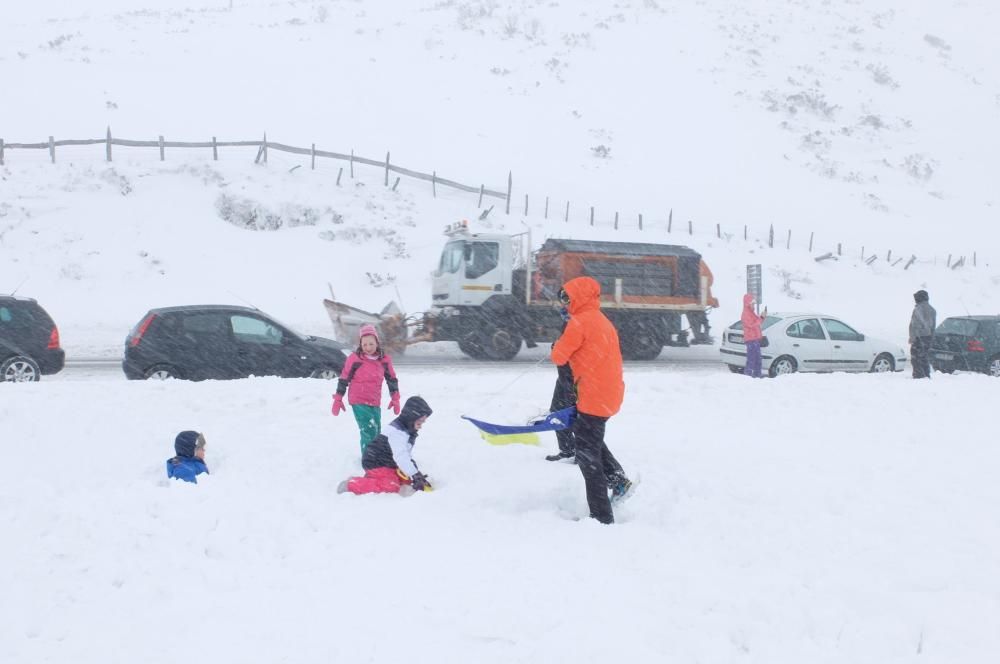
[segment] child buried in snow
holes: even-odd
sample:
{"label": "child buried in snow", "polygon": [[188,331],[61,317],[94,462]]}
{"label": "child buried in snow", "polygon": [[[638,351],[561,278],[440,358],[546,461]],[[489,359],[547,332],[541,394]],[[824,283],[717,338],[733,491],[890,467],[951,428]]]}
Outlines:
{"label": "child buried in snow", "polygon": [[399,416],[389,424],[384,434],[380,434],[367,446],[361,462],[366,474],[362,477],[353,477],[340,483],[337,489],[338,493],[350,492],[355,494],[378,493],[398,493],[407,495],[416,491],[430,491],[432,487],[424,474],[420,472],[411,455],[419,430],[433,411],[421,397],[414,396],[407,399]]}
{"label": "child buried in snow", "polygon": [[383,380],[387,385],[390,393],[389,406],[397,416],[400,412],[400,398],[397,379],[390,356],[383,353],[376,328],[371,324],[362,326],[359,332],[359,344],[357,350],[348,356],[343,368],[333,400],[332,412],[335,416],[344,411],[343,397],[350,386],[349,402],[360,431],[360,443],[363,456],[368,445],[381,432],[381,405]]}

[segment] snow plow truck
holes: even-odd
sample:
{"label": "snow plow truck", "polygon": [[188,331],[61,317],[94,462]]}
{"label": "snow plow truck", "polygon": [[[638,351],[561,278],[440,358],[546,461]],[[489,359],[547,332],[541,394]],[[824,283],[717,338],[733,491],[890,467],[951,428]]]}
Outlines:
{"label": "snow plow truck", "polygon": [[563,327],[558,294],[563,283],[575,277],[590,276],[601,285],[601,309],[618,330],[624,360],[648,360],[656,357],[663,347],[713,343],[706,313],[719,305],[711,292],[713,274],[697,252],[685,246],[549,238],[533,252],[530,232],[515,234],[471,233],[465,221],[446,227],[447,240],[433,276],[432,309],[407,317],[393,303],[377,315],[329,299],[323,302],[341,340],[353,343],[360,325],[370,323],[377,325],[384,348],[399,354],[411,343],[454,340],[462,352],[475,359],[511,360],[525,343],[528,347],[557,340]]}

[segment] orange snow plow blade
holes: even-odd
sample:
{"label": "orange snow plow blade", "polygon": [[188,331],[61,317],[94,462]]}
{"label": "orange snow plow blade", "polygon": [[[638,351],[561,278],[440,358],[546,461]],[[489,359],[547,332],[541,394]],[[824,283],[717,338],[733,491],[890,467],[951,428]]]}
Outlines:
{"label": "orange snow plow blade", "polygon": [[363,325],[370,324],[376,327],[383,350],[388,353],[402,354],[408,345],[425,340],[420,337],[409,338],[408,327],[414,324],[399,309],[395,302],[391,302],[378,314],[367,311],[325,298],[323,304],[334,327],[336,340],[353,348],[358,342],[358,334]]}

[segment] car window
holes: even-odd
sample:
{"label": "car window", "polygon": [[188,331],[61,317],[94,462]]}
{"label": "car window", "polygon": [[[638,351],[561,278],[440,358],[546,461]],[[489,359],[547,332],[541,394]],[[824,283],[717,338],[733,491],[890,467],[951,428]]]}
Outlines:
{"label": "car window", "polygon": [[812,318],[800,320],[790,325],[786,330],[787,336],[794,338],[822,340],[826,338],[819,323],[818,319]]}
{"label": "car window", "polygon": [[0,307],[0,324],[13,322],[13,315],[10,309],[6,307]]}
{"label": "car window", "polygon": [[861,335],[849,326],[837,320],[825,318],[823,320],[832,341],[861,341]]}
{"label": "car window", "polygon": [[465,255],[466,263],[466,277],[470,279],[478,278],[488,273],[497,267],[499,258],[499,244],[491,242],[468,242],[466,245]]}
{"label": "car window", "polygon": [[462,264],[464,251],[464,242],[451,242],[447,244],[442,253],[439,269],[440,273],[445,274],[454,273],[458,271]]}
{"label": "car window", "polygon": [[[779,317],[773,316],[767,316],[762,323],[761,328],[766,329],[777,323],[781,320],[783,320]],[[741,321],[738,321],[733,324],[730,327],[735,330],[743,330],[743,325]]]}
{"label": "car window", "polygon": [[245,342],[276,345],[281,344],[283,335],[280,329],[258,318],[241,315],[234,315],[230,317],[233,334],[237,340]]}
{"label": "car window", "polygon": [[185,333],[200,334],[216,334],[225,332],[224,326],[225,324],[223,315],[212,313],[206,314],[187,314],[182,317],[182,327]]}
{"label": "car window", "polygon": [[937,328],[936,332],[940,334],[949,334],[965,336],[974,336],[978,326],[977,322],[974,320],[959,318],[948,318]]}

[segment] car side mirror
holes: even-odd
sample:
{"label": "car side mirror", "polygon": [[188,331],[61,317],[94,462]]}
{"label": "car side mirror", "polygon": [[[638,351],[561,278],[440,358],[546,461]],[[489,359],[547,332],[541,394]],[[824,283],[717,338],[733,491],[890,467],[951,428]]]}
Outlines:
{"label": "car side mirror", "polygon": [[865,335],[861,334],[858,334],[857,339],[859,341],[864,341],[865,339]]}

